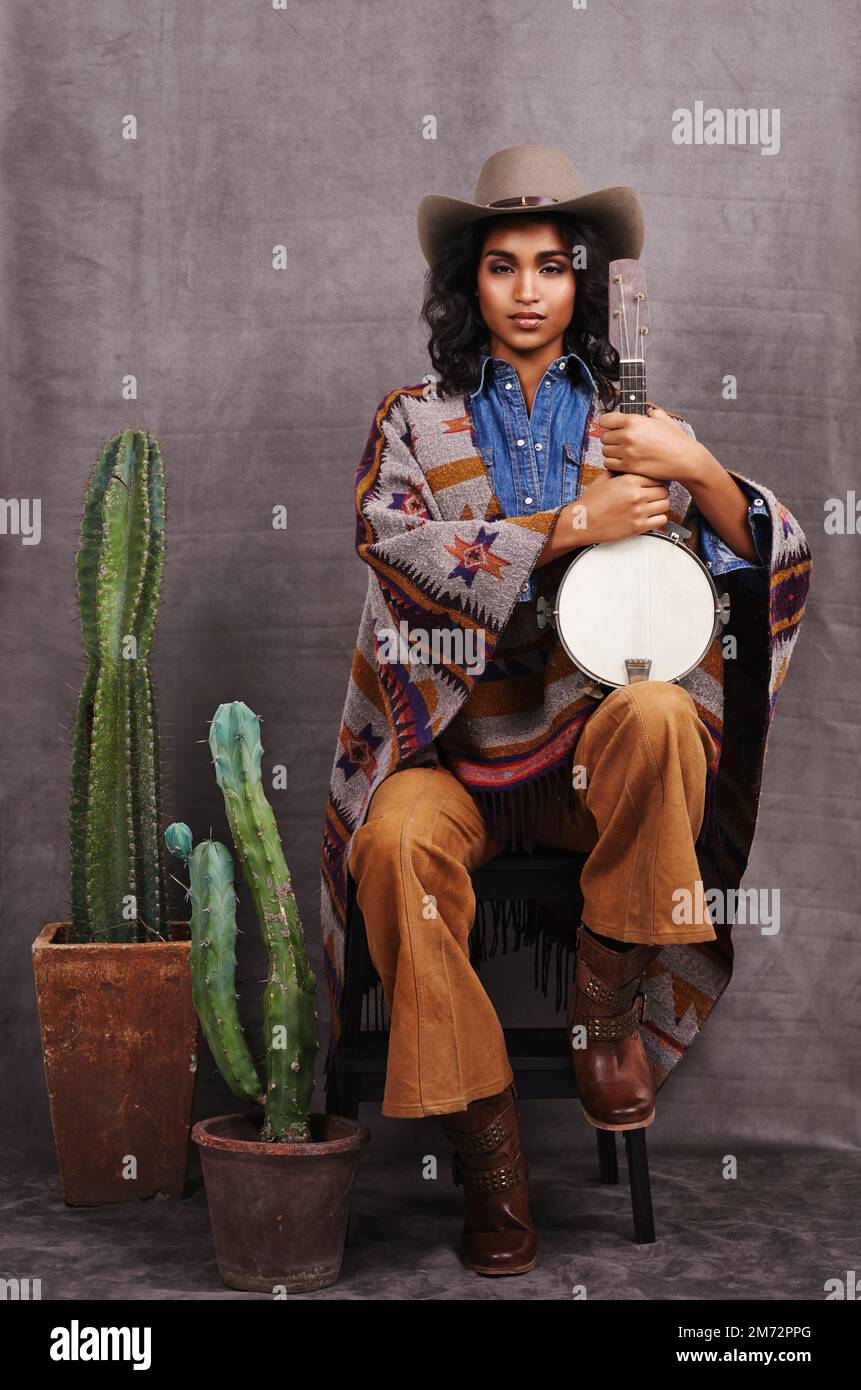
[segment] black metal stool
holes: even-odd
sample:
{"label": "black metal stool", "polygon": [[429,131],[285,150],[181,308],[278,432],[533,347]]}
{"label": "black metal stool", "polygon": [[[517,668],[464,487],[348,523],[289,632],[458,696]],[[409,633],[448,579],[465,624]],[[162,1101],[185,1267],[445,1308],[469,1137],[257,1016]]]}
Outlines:
{"label": "black metal stool", "polygon": [[[326,1111],[357,1119],[361,1101],[381,1101],[384,1093],[389,1031],[361,1029],[363,987],[372,972],[363,915],[356,899],[354,879],[348,873],[348,926],[342,1035],[332,1057],[327,1083]],[[501,855],[471,874],[477,903],[518,899],[529,901],[562,899],[571,903],[573,921],[583,904],[578,881],[586,855],[550,851],[539,855]],[[503,1028],[519,1099],[577,1098],[576,1080],[570,1057],[566,1028],[559,1025],[540,1028]],[[645,1127],[624,1132],[636,1244],[654,1243],[655,1237]],[[597,1129],[599,1180],[605,1185],[619,1182],[615,1131]]]}

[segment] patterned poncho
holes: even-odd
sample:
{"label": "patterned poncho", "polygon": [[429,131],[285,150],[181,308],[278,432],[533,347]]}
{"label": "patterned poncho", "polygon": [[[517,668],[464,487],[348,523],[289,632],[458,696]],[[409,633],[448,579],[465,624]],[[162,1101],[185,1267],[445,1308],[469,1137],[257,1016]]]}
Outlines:
{"label": "patterned poncho", "polygon": [[[356,476],[357,551],[370,570],[332,773],[323,839],[321,907],[326,976],[332,1013],[327,1069],[342,1029],[348,859],[353,834],[363,822],[371,796],[384,777],[405,766],[444,765],[473,793],[498,844],[527,848],[535,809],[555,801],[564,810],[579,732],[603,695],[566,655],[552,627],[539,625],[537,603],[517,603],[562,509],[504,518],[489,479],[463,395],[440,397],[423,385],[390,392],[379,404]],[[756,490],[769,507],[772,539],[768,570],[738,569],[719,577],[731,614],[698,667],[678,683],[689,691],[715,742],[716,755],[708,769],[704,820],[696,846],[705,891],[737,889],[748,862],[755,826],[767,737],[805,606],[812,564],[804,533],[794,517],[764,484],[729,470]],[[733,959],[730,913],[717,913],[715,941],[666,946],[654,960],[644,981],[647,1009],[641,1032],[658,1087],[681,1060],[732,977]],[[537,918],[533,905],[513,904],[500,920],[514,923],[517,949],[523,935],[542,955],[545,994],[551,948],[556,946],[556,1011],[566,1004],[575,922],[562,934],[549,918]],[[597,393],[590,404],[579,487],[589,486],[604,468],[598,418],[603,408]],[[670,483],[668,514],[692,532],[685,543],[697,552],[698,514],[686,487]],[[400,660],[390,633],[416,630],[435,635],[436,649]],[[537,569],[541,596],[551,596],[572,554]],[[484,670],[468,658],[482,643]],[[380,988],[373,970],[364,990]],[[693,436],[688,422],[674,414],[678,425]]]}

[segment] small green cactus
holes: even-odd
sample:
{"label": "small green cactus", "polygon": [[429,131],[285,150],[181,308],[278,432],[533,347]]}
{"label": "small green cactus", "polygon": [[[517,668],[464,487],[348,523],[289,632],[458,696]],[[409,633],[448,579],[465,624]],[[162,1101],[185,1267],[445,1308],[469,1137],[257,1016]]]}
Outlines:
{"label": "small green cactus", "polygon": [[[269,960],[263,1011],[266,1076],[265,1095],[249,1097],[263,1101],[265,1111],[260,1140],[275,1142],[307,1142],[310,1138],[309,1116],[314,1086],[314,1067],[318,1048],[315,976],[308,959],[298,910],[272,809],[263,790],[261,776],[262,748],[259,719],[241,702],[220,705],[211,723],[209,741],[235,847],[253,898]],[[191,832],[182,823],[171,825],[166,836],[168,846],[190,865],[193,910],[200,901],[199,987],[203,997],[197,1012],[221,1072],[236,1094],[249,1094],[235,1088],[240,1058],[234,1047],[225,1058],[226,1040],[239,1037],[227,1009],[227,994],[234,995],[235,942],[231,862],[228,894],[225,888],[229,856],[223,846],[205,842],[191,851]],[[220,973],[207,968],[214,941],[211,923],[218,918],[221,962],[228,953],[222,943],[230,939],[231,968]],[[246,1059],[241,1071],[244,1082],[252,1085]],[[204,901],[210,912],[204,926]],[[233,936],[225,921],[233,919]]]}
{"label": "small green cactus", "polygon": [[238,1014],[236,988],[236,921],[233,859],[226,846],[210,839],[201,842],[193,850],[191,830],[184,823],[174,823],[164,832],[168,848],[188,866],[192,909],[191,926],[191,965],[193,998],[203,1032],[220,1072],[234,1095],[247,1100],[264,1102],[263,1088]]}

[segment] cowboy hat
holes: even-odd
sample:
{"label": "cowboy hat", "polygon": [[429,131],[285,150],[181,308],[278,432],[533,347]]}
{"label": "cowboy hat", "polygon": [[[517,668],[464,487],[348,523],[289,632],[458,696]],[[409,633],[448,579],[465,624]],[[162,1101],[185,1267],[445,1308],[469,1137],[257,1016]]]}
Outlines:
{"label": "cowboy hat", "polygon": [[597,226],[607,244],[610,260],[639,258],[644,238],[644,215],[637,193],[630,187],[616,186],[583,194],[579,176],[567,156],[556,148],[537,145],[521,145],[498,150],[485,161],[478,178],[473,202],[441,195],[425,195],[418,205],[417,224],[419,241],[427,262],[433,267],[448,240],[473,223],[506,214],[532,213],[544,208],[549,213],[569,213]]}

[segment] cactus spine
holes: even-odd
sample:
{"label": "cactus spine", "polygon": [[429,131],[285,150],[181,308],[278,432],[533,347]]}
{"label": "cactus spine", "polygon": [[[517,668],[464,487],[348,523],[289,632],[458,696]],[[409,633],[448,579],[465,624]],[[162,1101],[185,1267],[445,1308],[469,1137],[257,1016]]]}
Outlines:
{"label": "cactus spine", "polygon": [[260,1140],[295,1142],[310,1139],[309,1115],[314,1085],[314,1067],[318,1043],[316,1027],[316,981],[305,951],[304,935],[273,812],[263,790],[261,776],[262,747],[259,720],[244,703],[220,704],[210,726],[209,742],[234,841],[254,902],[270,961],[264,997],[264,1037],[267,1067],[265,1114]]}
{"label": "cactus spine", "polygon": [[77,583],[87,668],[78,703],[74,734],[70,812],[71,902],[74,940],[126,941],[166,934],[166,889],[162,847],[159,835],[160,797],[159,745],[155,697],[148,667],[163,574],[165,506],[163,467],[158,443],[152,436],[128,429],[107,442],[97,462],[86,495],[77,564]]}
{"label": "cactus spine", "polygon": [[234,863],[227,847],[210,839],[201,842],[192,850],[191,832],[185,824],[177,823],[168,827],[165,838],[168,848],[188,865],[192,908],[191,927],[191,964],[193,999],[203,1032],[218,1068],[234,1095],[264,1104],[263,1088],[238,1013],[235,988],[237,923],[235,914]]}

